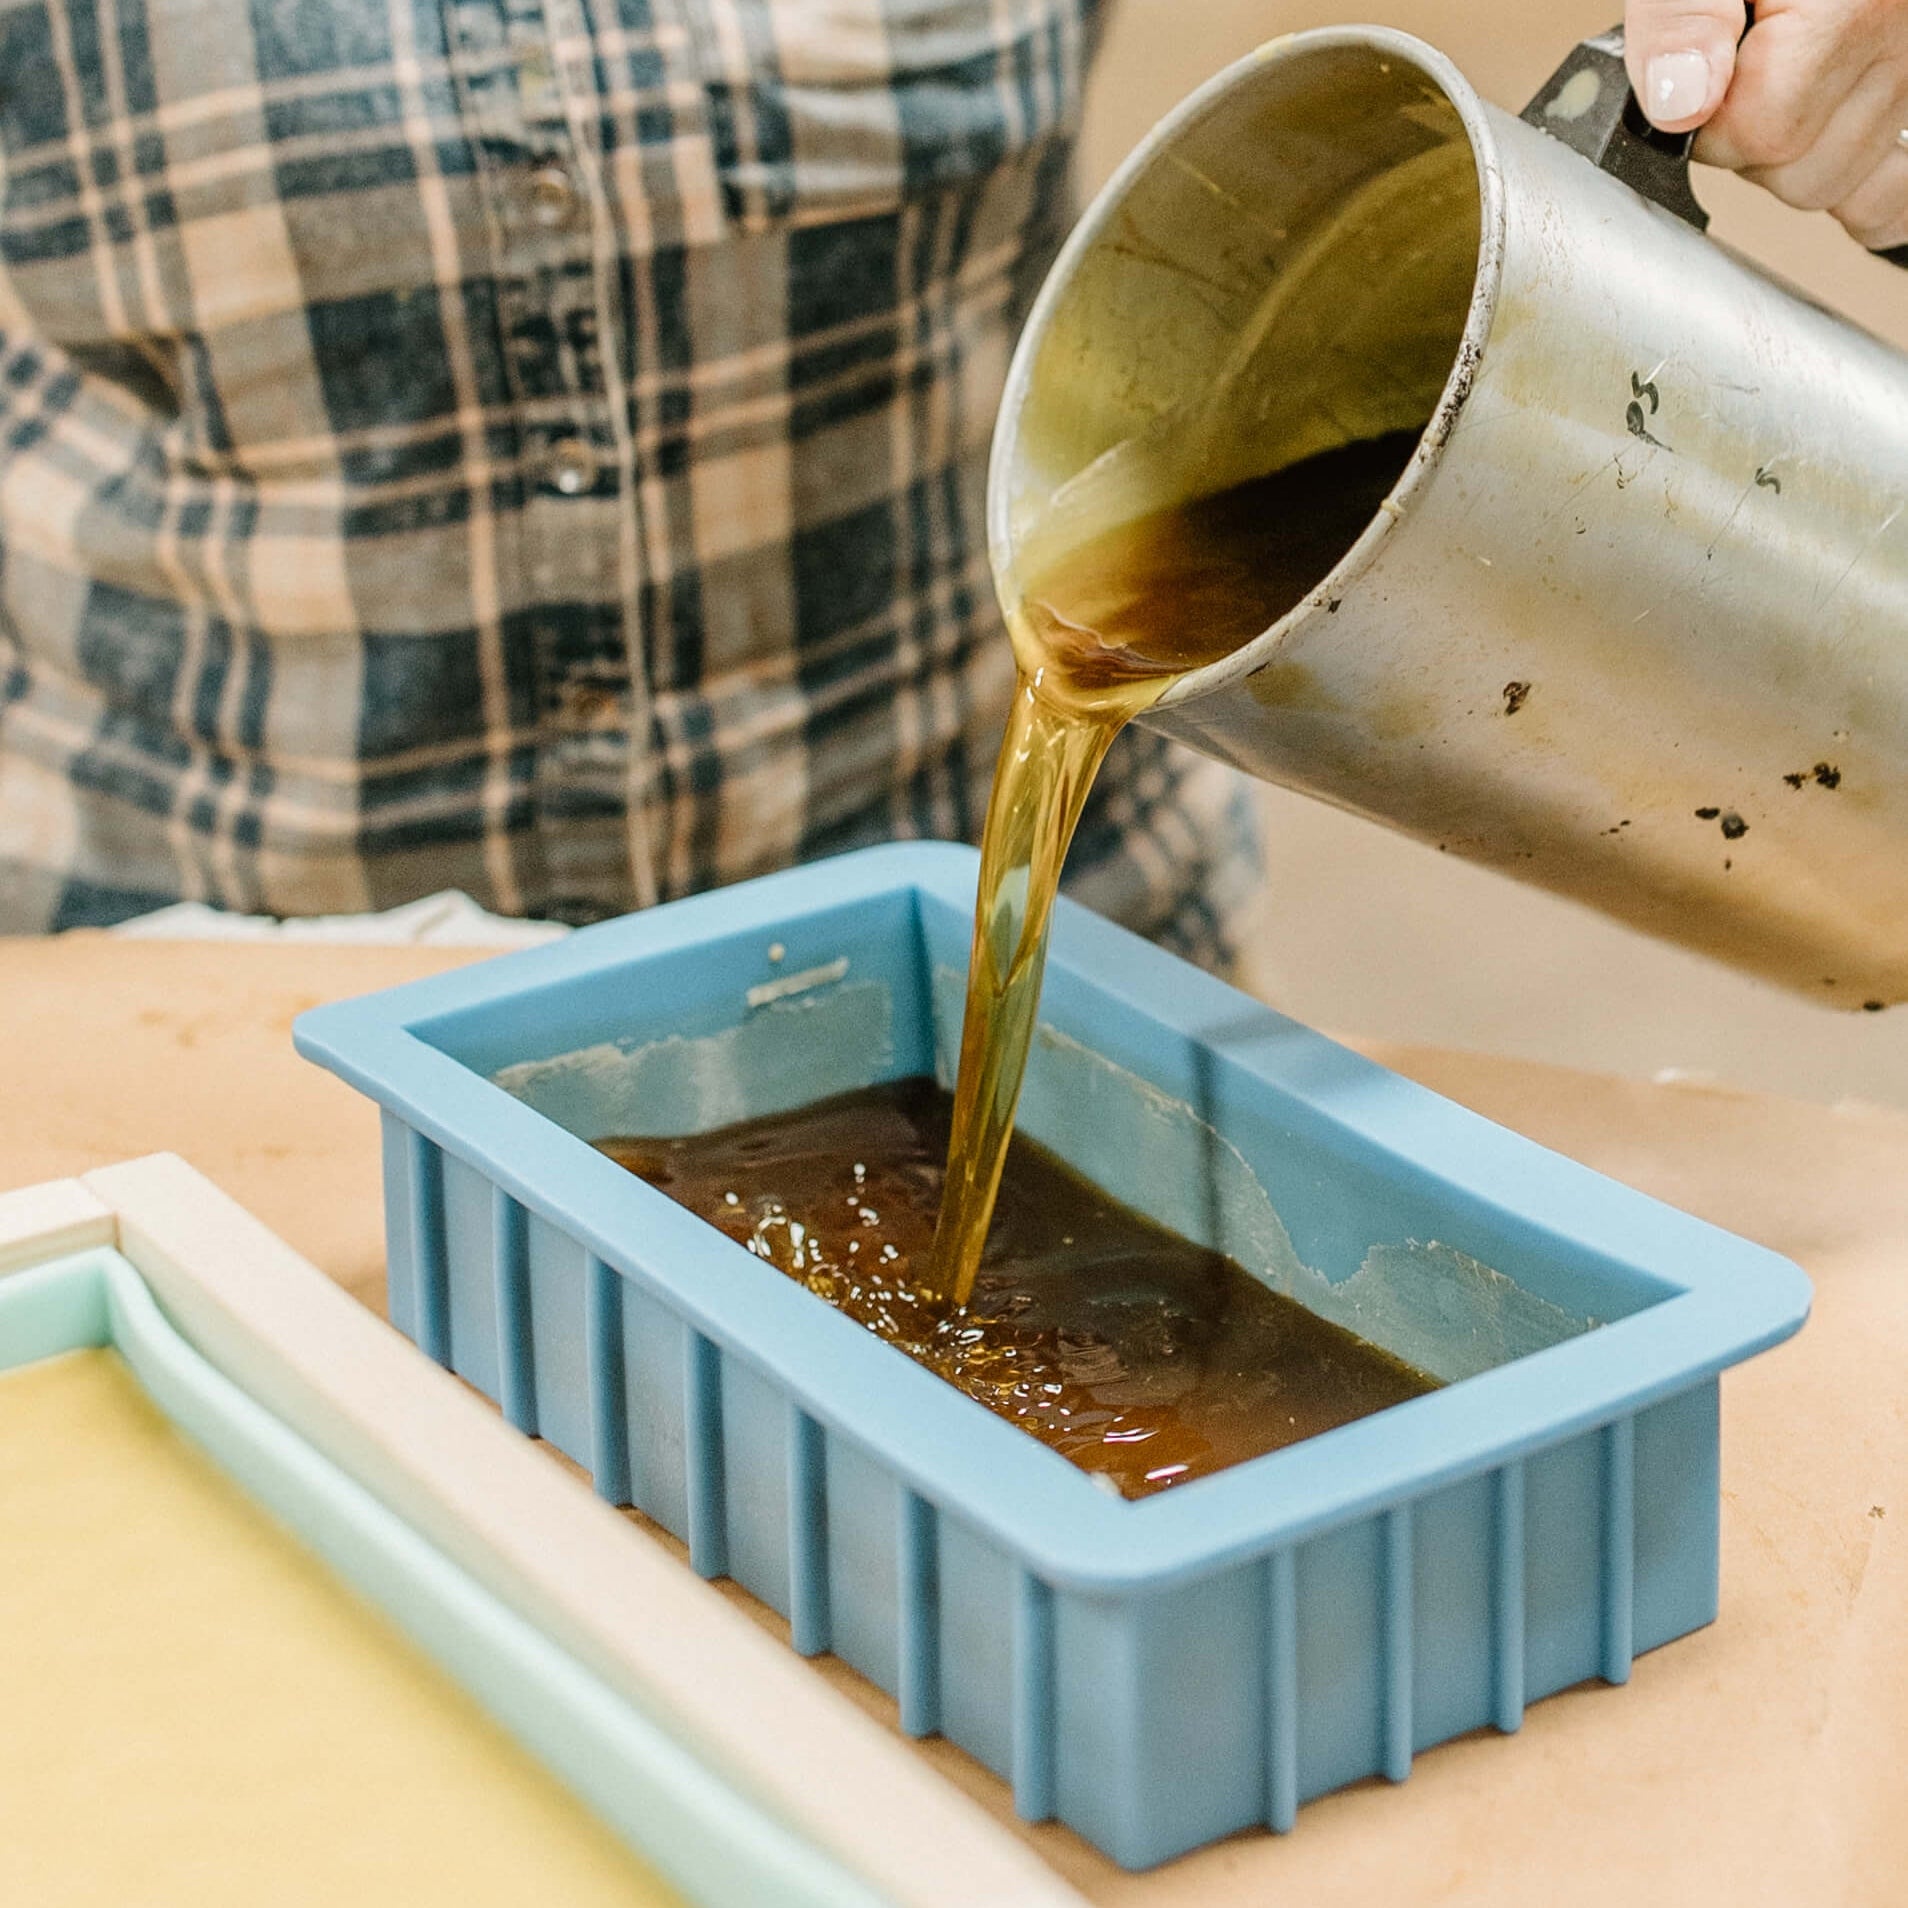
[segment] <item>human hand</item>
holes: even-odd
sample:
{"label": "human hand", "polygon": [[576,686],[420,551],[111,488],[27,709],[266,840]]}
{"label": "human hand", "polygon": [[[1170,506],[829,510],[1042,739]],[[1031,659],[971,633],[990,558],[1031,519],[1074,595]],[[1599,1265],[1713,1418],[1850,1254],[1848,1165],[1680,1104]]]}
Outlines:
{"label": "human hand", "polygon": [[1695,159],[1742,173],[1794,207],[1829,210],[1862,245],[1881,251],[1908,240],[1908,0],[1761,0],[1745,38],[1743,0],[1628,0],[1625,35],[1630,80],[1648,118],[1665,132],[1700,129],[1692,151]]}

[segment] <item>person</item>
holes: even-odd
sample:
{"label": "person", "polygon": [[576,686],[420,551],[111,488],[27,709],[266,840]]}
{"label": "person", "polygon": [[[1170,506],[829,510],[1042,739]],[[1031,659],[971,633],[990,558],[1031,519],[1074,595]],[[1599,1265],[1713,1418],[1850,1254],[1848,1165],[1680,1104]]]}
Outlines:
{"label": "person", "polygon": [[[129,0],[0,0],[0,931],[108,923],[183,898],[278,916],[374,909],[454,886],[495,910],[580,922],[885,837],[976,833],[1012,674],[988,575],[983,516],[986,445],[1012,342],[1066,223],[1069,149],[1102,8],[1093,0]],[[1815,0],[1766,7],[1739,51],[1741,7],[1634,3],[1632,57],[1653,112],[1703,129],[1704,153],[1842,211],[1872,243],[1893,235],[1903,155],[1879,100],[1907,8]],[[1135,729],[1116,745],[1069,861],[1076,896],[1212,966],[1226,964],[1230,913],[1256,870],[1242,794],[1225,773]]]}
{"label": "person", "polygon": [[[0,0],[0,930],[108,923],[182,897],[275,916],[372,910],[454,886],[496,911],[580,922],[883,838],[977,835],[1011,683],[982,526],[986,447],[1012,341],[1066,225],[1070,146],[1100,14],[1089,0],[131,0]],[[1075,893],[1195,957],[1222,962],[1225,896],[1253,867],[1238,797],[1222,776],[1133,734],[1081,829]]]}
{"label": "person", "polygon": [[1908,7],[1899,0],[1759,0],[1750,31],[1743,0],[1628,0],[1625,60],[1636,96],[1653,122],[1665,132],[1697,132],[1692,155],[1702,162],[1740,172],[1794,207],[1830,211],[1861,245],[1880,252],[1908,243]]}

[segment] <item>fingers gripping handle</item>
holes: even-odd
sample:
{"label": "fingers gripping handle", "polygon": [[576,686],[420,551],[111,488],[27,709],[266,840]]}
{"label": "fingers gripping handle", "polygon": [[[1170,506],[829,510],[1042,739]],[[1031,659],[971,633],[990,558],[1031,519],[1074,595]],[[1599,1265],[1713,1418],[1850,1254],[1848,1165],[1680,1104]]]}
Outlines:
{"label": "fingers gripping handle", "polygon": [[1557,138],[1646,197],[1702,231],[1708,226],[1708,214],[1695,198],[1688,173],[1693,133],[1668,134],[1650,125],[1632,91],[1625,67],[1623,29],[1619,27],[1578,44],[1520,115],[1524,121]]}
{"label": "fingers gripping handle", "polygon": [[[1625,66],[1624,31],[1620,26],[1578,44],[1519,116],[1527,123],[1555,137],[1643,195],[1701,231],[1706,230],[1710,217],[1694,196],[1689,169],[1694,133],[1666,134],[1650,124],[1631,88]],[[1873,255],[1908,269],[1908,244],[1878,251]]]}

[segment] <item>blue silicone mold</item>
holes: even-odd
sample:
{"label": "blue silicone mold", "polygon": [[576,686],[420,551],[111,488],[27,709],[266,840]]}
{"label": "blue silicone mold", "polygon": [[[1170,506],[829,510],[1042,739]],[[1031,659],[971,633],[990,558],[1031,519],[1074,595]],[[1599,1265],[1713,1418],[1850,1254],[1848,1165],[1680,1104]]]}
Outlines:
{"label": "blue silicone mold", "polygon": [[1024,1817],[1060,1817],[1127,1866],[1146,1866],[1256,1822],[1289,1828],[1299,1802],[1378,1772],[1402,1780],[1416,1751],[1485,1724],[1515,1730],[1527,1702],[1586,1679],[1625,1680],[1633,1656],[1712,1620],[1717,1610],[1718,1372],[1798,1329],[1809,1287],[1791,1263],[1565,1161],[1332,1044],[1117,928],[1062,904],[1020,1125],[1125,1200],[1450,1382],[1440,1391],[1158,1497],[1129,1503],[886,1346],[585,1144],[615,1132],[689,1132],[950,1063],[958,1029],[976,866],[972,851],[937,845],[874,849],[601,925],[566,940],[303,1016],[297,1043],[383,1107],[391,1316],[429,1352],[683,1539],[703,1574],[729,1574],[788,1617],[798,1650],[833,1650],[897,1697],[905,1729],[947,1735],[1010,1781]]}

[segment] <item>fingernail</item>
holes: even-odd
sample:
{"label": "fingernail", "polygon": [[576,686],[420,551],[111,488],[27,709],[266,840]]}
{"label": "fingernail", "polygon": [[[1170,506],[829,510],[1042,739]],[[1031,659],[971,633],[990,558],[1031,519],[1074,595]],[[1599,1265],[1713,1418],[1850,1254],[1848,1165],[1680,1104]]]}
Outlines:
{"label": "fingernail", "polygon": [[1701,113],[1709,103],[1711,72],[1709,59],[1700,51],[1686,50],[1654,55],[1647,64],[1644,107],[1650,120],[1659,125],[1672,123]]}

